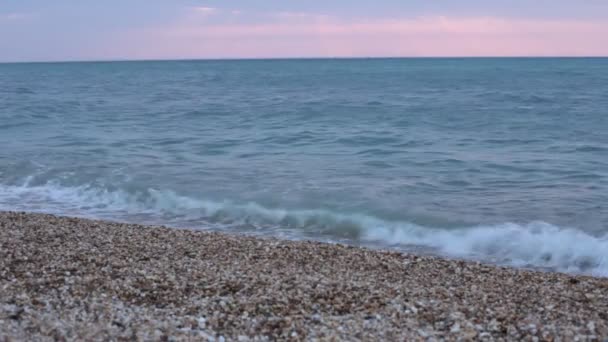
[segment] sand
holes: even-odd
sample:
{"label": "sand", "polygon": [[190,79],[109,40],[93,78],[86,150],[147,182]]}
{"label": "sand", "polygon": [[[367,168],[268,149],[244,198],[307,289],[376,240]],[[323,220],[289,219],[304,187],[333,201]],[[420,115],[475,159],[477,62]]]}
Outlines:
{"label": "sand", "polygon": [[313,242],[297,242],[61,217],[41,214],[0,212],[0,341],[23,340],[214,340],[484,340],[602,340],[608,337],[608,279],[506,268],[469,262]]}

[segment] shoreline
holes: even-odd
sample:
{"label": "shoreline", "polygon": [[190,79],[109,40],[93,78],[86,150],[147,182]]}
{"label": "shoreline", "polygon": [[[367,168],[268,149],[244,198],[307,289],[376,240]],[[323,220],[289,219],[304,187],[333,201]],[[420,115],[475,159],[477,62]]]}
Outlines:
{"label": "shoreline", "polygon": [[608,337],[608,278],[521,269],[457,260],[310,241],[295,241],[76,218],[34,213],[0,212],[0,340],[53,338],[82,339],[143,338],[209,339],[223,337],[229,340],[262,337],[273,339],[430,339],[522,339],[527,337],[599,340]]}

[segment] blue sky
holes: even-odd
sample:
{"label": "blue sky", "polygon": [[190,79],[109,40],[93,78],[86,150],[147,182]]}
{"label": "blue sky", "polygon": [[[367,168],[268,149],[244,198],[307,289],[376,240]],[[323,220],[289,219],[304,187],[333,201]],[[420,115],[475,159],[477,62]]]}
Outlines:
{"label": "blue sky", "polygon": [[199,58],[426,56],[445,56],[608,55],[608,0],[459,0],[370,1],[326,0],[291,1],[282,0],[243,0],[231,1],[209,0],[109,0],[101,1],[53,0],[0,0],[0,61]]}

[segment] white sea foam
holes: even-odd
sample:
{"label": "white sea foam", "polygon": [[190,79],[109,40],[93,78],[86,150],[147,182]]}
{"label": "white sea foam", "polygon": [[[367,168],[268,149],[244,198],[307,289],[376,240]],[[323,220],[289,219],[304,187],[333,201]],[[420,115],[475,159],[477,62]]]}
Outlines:
{"label": "white sea foam", "polygon": [[246,225],[269,230],[275,229],[288,230],[295,236],[306,232],[310,236],[316,234],[325,238],[345,239],[358,243],[391,246],[419,246],[431,248],[441,254],[454,257],[471,258],[518,266],[539,267],[568,272],[583,273],[599,276],[608,276],[608,235],[597,237],[573,228],[563,228],[543,222],[532,222],[525,224],[505,223],[488,226],[478,226],[446,229],[425,227],[407,222],[391,221],[365,215],[336,213],[325,210],[293,210],[268,208],[255,203],[218,202],[198,199],[179,195],[173,192],[150,189],[138,192],[129,192],[122,190],[111,191],[90,186],[66,187],[50,182],[44,185],[32,186],[27,183],[21,186],[0,186],[0,209],[11,210],[29,210],[97,217],[107,217],[115,214],[121,218],[139,214],[156,215],[159,223],[171,224],[163,221],[163,215],[184,216],[197,217],[202,225],[212,224],[216,227],[224,225]]}

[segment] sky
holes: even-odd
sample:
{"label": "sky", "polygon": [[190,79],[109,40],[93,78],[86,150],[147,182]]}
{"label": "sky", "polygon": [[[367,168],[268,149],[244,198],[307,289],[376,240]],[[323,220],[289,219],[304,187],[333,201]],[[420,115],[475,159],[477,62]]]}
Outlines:
{"label": "sky", "polygon": [[608,56],[608,0],[342,0],[106,0],[102,1],[80,0],[0,0],[0,62],[87,60],[243,58],[352,57],[545,56]]}

